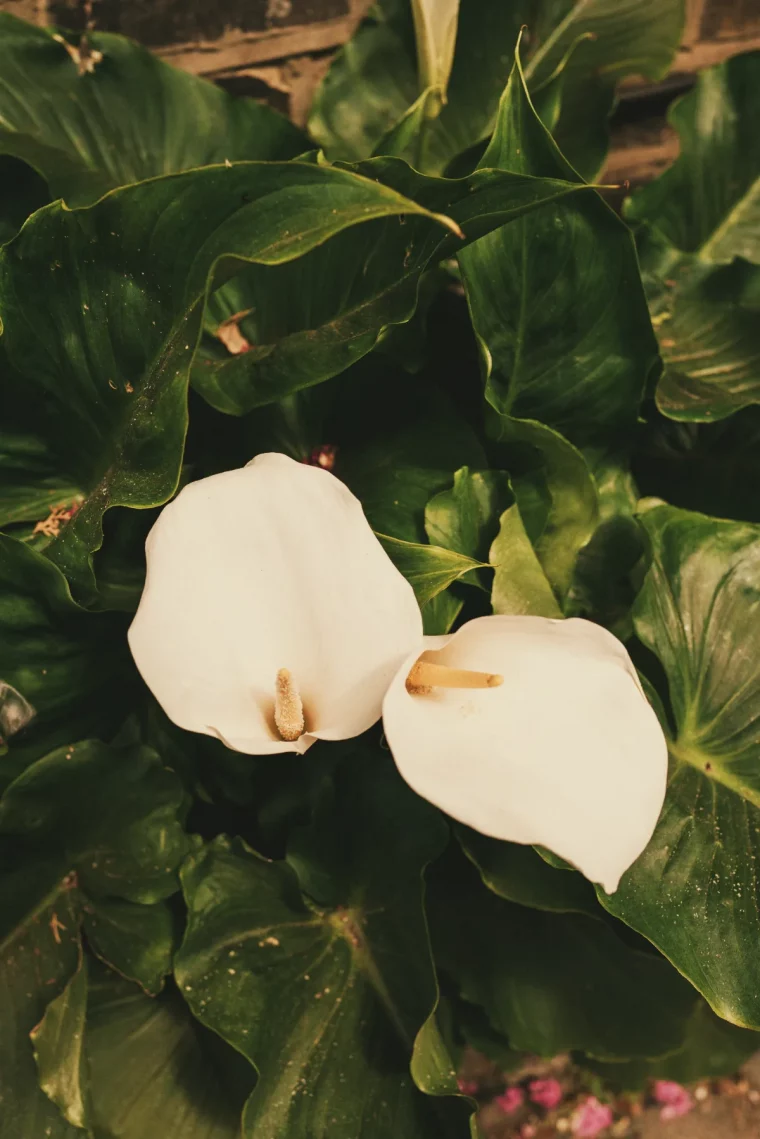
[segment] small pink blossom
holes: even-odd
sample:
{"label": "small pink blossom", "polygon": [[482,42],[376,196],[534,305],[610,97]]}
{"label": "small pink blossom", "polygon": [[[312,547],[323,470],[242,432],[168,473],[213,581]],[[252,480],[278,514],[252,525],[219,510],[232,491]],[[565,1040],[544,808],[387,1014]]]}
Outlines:
{"label": "small pink blossom", "polygon": [[528,1091],[531,1102],[551,1110],[558,1106],[563,1098],[562,1088],[558,1080],[551,1078],[534,1080],[529,1084]]}
{"label": "small pink blossom", "polygon": [[571,1127],[572,1134],[581,1139],[594,1139],[613,1122],[613,1113],[610,1106],[601,1104],[596,1097],[590,1096],[573,1116]]}
{"label": "small pink blossom", "polygon": [[506,1088],[504,1092],[495,1098],[495,1101],[504,1113],[509,1114],[517,1110],[524,1102],[525,1097],[522,1089],[515,1086],[511,1086]]}
{"label": "small pink blossom", "polygon": [[533,1124],[525,1123],[521,1129],[520,1134],[520,1139],[534,1139],[536,1132],[536,1128]]}
{"label": "small pink blossom", "polygon": [[473,1080],[467,1080],[460,1078],[457,1081],[457,1085],[460,1092],[464,1095],[471,1096],[475,1096],[479,1090],[479,1086],[477,1082]]}
{"label": "small pink blossom", "polygon": [[666,1121],[674,1119],[686,1114],[693,1108],[694,1102],[690,1093],[681,1085],[673,1081],[656,1080],[653,1087],[653,1095],[656,1102],[663,1105],[660,1115],[661,1120]]}

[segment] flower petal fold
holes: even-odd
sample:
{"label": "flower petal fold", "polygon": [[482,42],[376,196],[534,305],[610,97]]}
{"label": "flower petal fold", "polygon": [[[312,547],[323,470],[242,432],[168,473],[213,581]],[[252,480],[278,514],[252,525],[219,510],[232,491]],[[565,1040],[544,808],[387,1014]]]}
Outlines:
{"label": "flower petal fold", "polygon": [[503,685],[482,690],[434,688],[425,695],[407,692],[406,679],[416,656],[409,657],[393,680],[383,705],[384,732],[401,774],[416,792],[456,819],[485,834],[503,840],[544,846],[569,862],[612,894],[622,875],[647,845],[662,807],[667,779],[667,746],[656,715],[646,699],[625,647],[608,631],[583,619],[558,620],[523,616],[496,616],[473,619],[435,648],[427,648],[422,658],[448,667],[501,674]]}
{"label": "flower petal fold", "polygon": [[[146,586],[129,634],[130,647],[141,674],[169,717],[182,728],[218,737],[232,749],[251,754],[304,751],[317,739],[346,739],[362,733],[379,718],[383,696],[401,661],[422,642],[422,618],[412,589],[389,560],[367,522],[358,499],[330,472],[273,453],[260,455],[246,466],[191,483],[163,510],[148,537]],[[274,720],[277,675],[286,669],[303,706],[304,732],[297,740],[283,740]]]}

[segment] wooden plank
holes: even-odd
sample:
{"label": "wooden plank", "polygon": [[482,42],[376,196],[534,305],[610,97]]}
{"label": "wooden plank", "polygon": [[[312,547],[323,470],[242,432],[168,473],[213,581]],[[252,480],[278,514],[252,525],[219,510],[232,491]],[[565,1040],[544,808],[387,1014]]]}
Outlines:
{"label": "wooden plank", "polygon": [[83,31],[89,19],[91,27],[132,37],[172,63],[195,74],[212,75],[298,55],[318,53],[337,48],[349,38],[372,0],[195,0],[25,0],[0,0],[0,8],[39,25],[54,24]]}

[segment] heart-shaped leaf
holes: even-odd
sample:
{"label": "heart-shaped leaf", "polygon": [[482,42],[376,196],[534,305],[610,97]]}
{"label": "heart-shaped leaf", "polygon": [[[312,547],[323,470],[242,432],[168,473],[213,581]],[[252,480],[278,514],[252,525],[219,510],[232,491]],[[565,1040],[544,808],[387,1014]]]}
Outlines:
{"label": "heart-shaped leaf", "polygon": [[189,861],[182,873],[190,920],[176,963],[177,982],[195,1015],[243,1053],[259,1071],[259,1080],[244,1112],[243,1134],[253,1137],[263,1130],[275,1139],[370,1136],[466,1135],[464,1119],[453,1101],[426,1100],[414,1087],[408,1067],[416,1034],[431,1013],[437,996],[421,902],[421,872],[446,841],[446,829],[439,815],[407,790],[391,765],[375,754],[349,756],[335,789],[334,806],[321,810],[291,856],[296,872],[285,862],[266,862],[240,842],[218,839]]}
{"label": "heart-shaped leaf", "polygon": [[760,1028],[760,1000],[755,982],[754,945],[760,934],[754,871],[760,832],[760,787],[757,763],[760,716],[760,673],[752,646],[760,631],[760,530],[756,526],[719,520],[660,505],[640,516],[653,546],[653,561],[634,611],[636,634],[657,655],[665,671],[673,722],[663,725],[669,735],[671,766],[664,810],[649,846],[622,880],[614,896],[599,895],[604,907],[650,939],[695,986],[719,1015],[739,1025]]}

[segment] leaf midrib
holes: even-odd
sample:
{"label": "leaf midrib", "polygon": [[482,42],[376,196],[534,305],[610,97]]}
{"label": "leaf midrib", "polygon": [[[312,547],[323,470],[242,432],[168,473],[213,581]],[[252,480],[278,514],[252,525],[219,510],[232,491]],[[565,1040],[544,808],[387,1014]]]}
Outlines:
{"label": "leaf midrib", "polygon": [[730,772],[721,761],[721,757],[702,749],[697,742],[686,733],[682,733],[676,740],[668,739],[668,751],[677,764],[684,764],[692,767],[700,773],[707,781],[719,784],[735,794],[744,801],[760,809],[760,790],[753,790]]}

